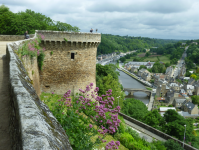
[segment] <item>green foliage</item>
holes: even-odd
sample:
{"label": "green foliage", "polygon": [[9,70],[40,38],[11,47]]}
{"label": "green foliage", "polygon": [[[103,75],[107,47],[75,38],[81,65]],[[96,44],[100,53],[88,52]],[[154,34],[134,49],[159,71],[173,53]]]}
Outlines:
{"label": "green foliage", "polygon": [[127,60],[126,59],[125,57],[121,57],[119,60],[123,63]]}
{"label": "green foliage", "polygon": [[199,67],[197,67],[196,72],[198,75],[199,73]]}
{"label": "green foliage", "polygon": [[164,146],[169,150],[184,150],[181,145],[174,141],[170,139],[168,140],[164,143]]}
{"label": "green foliage", "polygon": [[143,69],[142,68],[146,69],[148,68],[144,65],[140,65],[139,70]]}
{"label": "green foliage", "polygon": [[135,140],[139,140],[140,138],[139,134],[134,130],[132,128],[128,127],[127,127],[125,131],[126,132],[130,134]]}
{"label": "green foliage", "polygon": [[161,126],[164,124],[164,120],[163,119],[159,113],[157,109],[154,110],[149,112],[144,118],[144,123],[145,123],[151,126],[152,127],[156,128],[157,129],[161,130]]}
{"label": "green foliage", "polygon": [[37,57],[38,62],[38,66],[41,71],[42,69],[43,63],[45,55],[46,54],[42,53]]}
{"label": "green foliage", "polygon": [[124,103],[124,107],[122,108],[122,112],[131,117],[136,119],[140,121],[143,121],[144,119],[144,117],[148,112],[146,105],[141,101],[133,98],[129,98],[131,99],[127,99],[122,103]]}
{"label": "green foliage", "polygon": [[165,66],[166,68],[170,66],[170,63],[165,63]]}
{"label": "green foliage", "polygon": [[155,62],[152,68],[151,69],[153,73],[165,73],[166,69],[164,65],[158,62]]}
{"label": "green foliage", "polygon": [[34,75],[34,70],[32,70],[32,75]]}
{"label": "green foliage", "polygon": [[116,66],[113,64],[104,65],[104,66],[100,64],[96,64],[96,73],[97,77],[95,78],[99,78],[104,76],[108,76],[109,73],[113,78],[117,80],[119,75],[119,73],[120,72],[116,71]]}
{"label": "green foliage", "polygon": [[123,105],[123,101],[125,93],[122,91],[123,89],[122,85],[120,84],[118,79],[119,73],[120,72],[116,71],[116,66],[112,64],[104,65],[104,66],[100,64],[96,64],[96,84],[98,88],[99,86],[99,93],[98,91],[99,96],[103,95],[104,93],[110,89],[112,89],[112,95],[115,99],[114,107],[118,106],[118,96],[119,98],[119,105],[122,109]]}
{"label": "green foliage", "polygon": [[197,104],[199,107],[199,95],[195,95],[191,97],[192,101],[192,103]]}
{"label": "green foliage", "polygon": [[68,40],[65,38],[64,39],[67,43]]}
{"label": "green foliage", "polygon": [[155,146],[157,150],[166,150],[168,149],[164,146],[164,142],[160,141],[154,141],[152,142],[154,146]]}
{"label": "green foliage", "polygon": [[151,55],[150,52],[146,52],[145,57],[149,57]]}
{"label": "green foliage", "polygon": [[37,57],[38,66],[41,71],[42,69],[43,63],[45,55],[44,52],[45,48],[42,49],[39,45],[41,43],[41,39],[44,38],[43,35],[37,35],[37,38],[33,39],[35,40],[30,40],[24,41],[22,47],[19,48],[16,52],[22,60],[22,57],[26,57],[29,56],[30,58]]}
{"label": "green foliage", "polygon": [[[175,43],[178,41],[174,40],[170,40],[156,39],[145,37],[139,37],[123,36],[107,34],[101,34],[101,43],[98,47],[97,51],[97,55],[104,54],[113,53],[111,52],[119,51],[124,52],[136,50],[139,50],[139,52],[146,52],[145,48],[156,47],[156,46],[159,47],[168,43]],[[134,55],[136,55],[135,53]]]}
{"label": "green foliage", "polygon": [[50,53],[51,57],[53,55],[53,51],[51,51]]}
{"label": "green foliage", "polygon": [[79,32],[80,29],[79,28],[75,26],[73,28],[70,24],[59,22],[61,21],[54,21],[50,18],[46,16],[41,14],[42,13],[37,13],[28,9],[24,12],[12,13],[14,12],[9,11],[9,8],[3,5],[1,5],[0,8],[0,34],[9,35],[23,35],[26,30],[30,33],[28,34],[34,34],[35,32],[35,30],[44,30],[63,31],[70,31]]}
{"label": "green foliage", "polygon": [[165,122],[166,122],[168,123],[163,126],[163,131],[168,134],[177,138],[180,140],[183,140],[183,137],[185,129],[184,125],[186,125],[186,139],[189,141],[191,141],[193,135],[192,134],[193,128],[193,124],[180,115],[174,110],[171,110],[171,109],[166,112],[165,113],[163,119],[164,117]]}
{"label": "green foliage", "polygon": [[98,91],[99,96],[103,95],[103,93],[105,93],[108,89],[112,89],[112,95],[115,99],[114,107],[118,106],[118,96],[119,98],[119,105],[122,109],[123,108],[123,104],[124,96],[125,95],[121,88],[121,84],[117,81],[119,80],[114,79],[113,76],[112,77],[109,73],[108,75],[101,78],[97,81],[97,85],[99,88],[99,93]]}
{"label": "green foliage", "polygon": [[199,55],[199,45],[191,44],[193,45],[190,45],[187,51],[187,58],[185,59],[186,67],[190,69],[195,68],[194,64],[193,63],[193,62],[197,64],[199,64],[199,59],[198,61]]}

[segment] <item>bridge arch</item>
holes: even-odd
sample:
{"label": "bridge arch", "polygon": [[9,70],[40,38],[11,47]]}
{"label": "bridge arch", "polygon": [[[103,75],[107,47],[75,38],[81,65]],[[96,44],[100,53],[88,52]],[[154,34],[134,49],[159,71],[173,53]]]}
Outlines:
{"label": "bridge arch", "polygon": [[151,92],[150,90],[143,89],[129,88],[124,88],[124,92],[128,92],[129,95],[132,95],[136,92],[143,92],[147,94],[147,96],[149,96],[150,98]]}

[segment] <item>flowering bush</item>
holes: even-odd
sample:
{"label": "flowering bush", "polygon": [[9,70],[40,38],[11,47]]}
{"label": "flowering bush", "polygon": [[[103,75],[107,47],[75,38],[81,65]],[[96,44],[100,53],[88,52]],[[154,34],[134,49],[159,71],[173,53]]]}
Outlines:
{"label": "flowering bush", "polygon": [[[74,149],[88,150],[93,148],[93,146],[107,141],[104,139],[107,134],[112,134],[117,131],[120,124],[120,120],[118,118],[118,112],[120,112],[120,107],[112,108],[114,99],[111,95],[112,90],[110,88],[105,94],[100,97],[98,95],[99,88],[97,86],[94,90],[92,82],[91,84],[87,86],[85,90],[79,89],[80,94],[76,94],[76,96],[71,99],[71,92],[70,90],[65,93],[62,98],[56,102],[52,111],[54,115],[58,120],[61,124],[69,138],[71,145]],[[112,146],[112,149],[116,149],[119,144],[117,141],[116,147]],[[96,136],[98,137],[95,140],[90,138]],[[111,143],[106,146],[110,147]]]}
{"label": "flowering bush", "polygon": [[42,70],[43,62],[45,56],[44,54],[45,48],[41,48],[39,45],[41,42],[42,39],[43,41],[45,37],[43,36],[45,35],[39,34],[36,36],[38,37],[33,40],[32,41],[28,40],[24,42],[22,47],[18,49],[17,54],[18,54],[22,57],[30,56],[31,58],[36,57],[37,57],[38,61],[38,65],[40,69],[41,70]]}

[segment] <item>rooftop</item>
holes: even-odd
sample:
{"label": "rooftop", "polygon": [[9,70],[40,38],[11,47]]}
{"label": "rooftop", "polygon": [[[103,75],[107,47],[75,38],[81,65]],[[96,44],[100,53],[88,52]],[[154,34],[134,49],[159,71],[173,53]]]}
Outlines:
{"label": "rooftop", "polygon": [[164,112],[170,109],[175,110],[176,110],[175,107],[160,107],[159,110],[160,108],[160,112]]}

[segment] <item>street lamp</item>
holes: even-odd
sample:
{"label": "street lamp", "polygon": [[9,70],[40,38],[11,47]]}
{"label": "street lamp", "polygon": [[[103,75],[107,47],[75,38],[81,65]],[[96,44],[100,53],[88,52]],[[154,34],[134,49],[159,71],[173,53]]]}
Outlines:
{"label": "street lamp", "polygon": [[118,107],[119,105],[119,97],[121,96],[117,97],[118,99]]}
{"label": "street lamp", "polygon": [[183,144],[183,148],[184,148],[185,136],[186,129],[186,125],[184,125],[185,127],[184,137]]}

